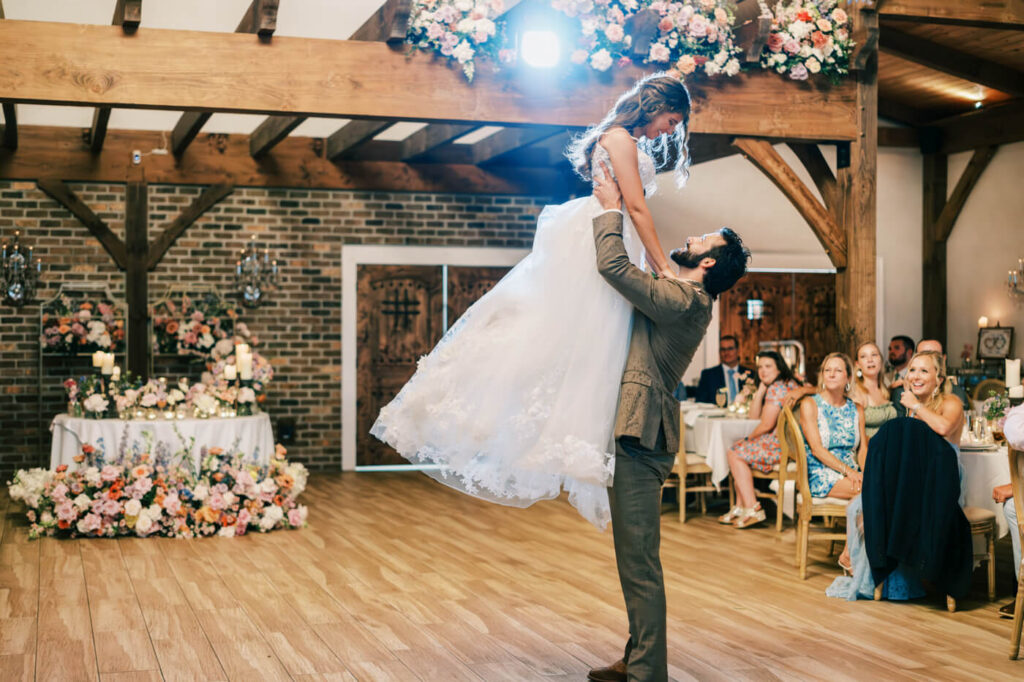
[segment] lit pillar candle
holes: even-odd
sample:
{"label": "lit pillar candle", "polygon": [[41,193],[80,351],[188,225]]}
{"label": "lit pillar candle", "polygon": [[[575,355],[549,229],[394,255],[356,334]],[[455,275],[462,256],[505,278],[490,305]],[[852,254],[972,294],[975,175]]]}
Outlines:
{"label": "lit pillar candle", "polygon": [[112,379],[114,382],[120,380],[121,370],[120,366],[113,366]]}
{"label": "lit pillar candle", "polygon": [[980,328],[984,328],[988,326],[988,318],[985,316],[981,316],[978,320],[978,325]]}
{"label": "lit pillar candle", "polygon": [[102,375],[110,375],[113,373],[114,359],[114,355],[111,353],[105,353],[103,358],[102,371]]}
{"label": "lit pillar candle", "polygon": [[249,345],[244,343],[240,343],[235,346],[236,354],[241,355],[246,355],[250,353],[250,349]]}
{"label": "lit pillar candle", "polygon": [[237,377],[237,371],[236,366],[232,364],[229,364],[224,367],[224,376],[227,381],[235,381]]}
{"label": "lit pillar candle", "polygon": [[253,361],[251,354],[246,354],[244,355],[239,355],[237,359],[238,371],[238,377],[242,380],[251,380],[253,375],[252,368]]}
{"label": "lit pillar candle", "polygon": [[1005,383],[1008,388],[1015,387],[1021,385],[1021,359],[1005,359]]}
{"label": "lit pillar candle", "polygon": [[102,351],[96,350],[92,355],[92,366],[95,368],[101,368],[103,364],[105,353]]}

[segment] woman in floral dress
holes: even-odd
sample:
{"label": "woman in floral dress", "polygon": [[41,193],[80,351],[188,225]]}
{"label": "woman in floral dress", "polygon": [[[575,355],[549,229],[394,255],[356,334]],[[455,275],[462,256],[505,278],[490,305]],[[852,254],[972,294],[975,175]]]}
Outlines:
{"label": "woman in floral dress", "polygon": [[[736,494],[736,506],[726,514],[719,517],[719,523],[730,524],[737,528],[746,528],[765,521],[766,515],[756,497],[753,483],[752,468],[767,473],[780,461],[781,447],[775,431],[778,418],[787,395],[799,386],[785,360],[775,351],[763,351],[757,355],[758,386],[751,401],[749,418],[760,418],[760,423],[749,436],[736,442],[727,454]],[[752,384],[747,384],[742,391],[747,395],[752,389]]]}

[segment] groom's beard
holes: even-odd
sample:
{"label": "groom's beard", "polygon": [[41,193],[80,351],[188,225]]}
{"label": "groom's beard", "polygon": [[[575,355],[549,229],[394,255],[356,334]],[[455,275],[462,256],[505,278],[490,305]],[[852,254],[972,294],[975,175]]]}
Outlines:
{"label": "groom's beard", "polygon": [[681,268],[694,269],[698,267],[701,261],[706,256],[703,254],[695,254],[691,252],[688,246],[682,249],[677,249],[670,254],[672,260]]}

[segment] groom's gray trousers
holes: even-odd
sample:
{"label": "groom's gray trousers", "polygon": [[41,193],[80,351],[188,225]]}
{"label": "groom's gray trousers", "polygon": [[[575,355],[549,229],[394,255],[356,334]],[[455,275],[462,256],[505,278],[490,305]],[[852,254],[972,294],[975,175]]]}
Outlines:
{"label": "groom's gray trousers", "polygon": [[630,682],[663,682],[667,680],[667,634],[665,589],[660,557],[660,531],[661,489],[674,464],[674,455],[664,451],[664,437],[659,437],[657,443],[658,451],[645,450],[635,438],[620,438],[617,442],[614,478],[609,494],[613,534],[618,571],[627,609],[630,637],[624,650]]}

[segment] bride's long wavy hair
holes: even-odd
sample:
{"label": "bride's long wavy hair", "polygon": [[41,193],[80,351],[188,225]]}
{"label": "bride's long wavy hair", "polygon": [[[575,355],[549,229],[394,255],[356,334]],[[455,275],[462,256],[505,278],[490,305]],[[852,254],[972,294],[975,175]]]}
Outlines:
{"label": "bride's long wavy hair", "polygon": [[603,134],[613,127],[623,127],[631,136],[635,128],[648,125],[659,114],[667,112],[678,113],[683,119],[671,134],[652,140],[643,137],[637,145],[654,159],[657,169],[662,172],[672,163],[678,187],[682,187],[687,179],[690,160],[688,148],[691,100],[687,88],[679,79],[661,72],[648,75],[636,83],[631,89],[621,96],[601,122],[589,128],[569,144],[566,155],[578,175],[587,181],[591,181],[591,159],[596,145]]}

